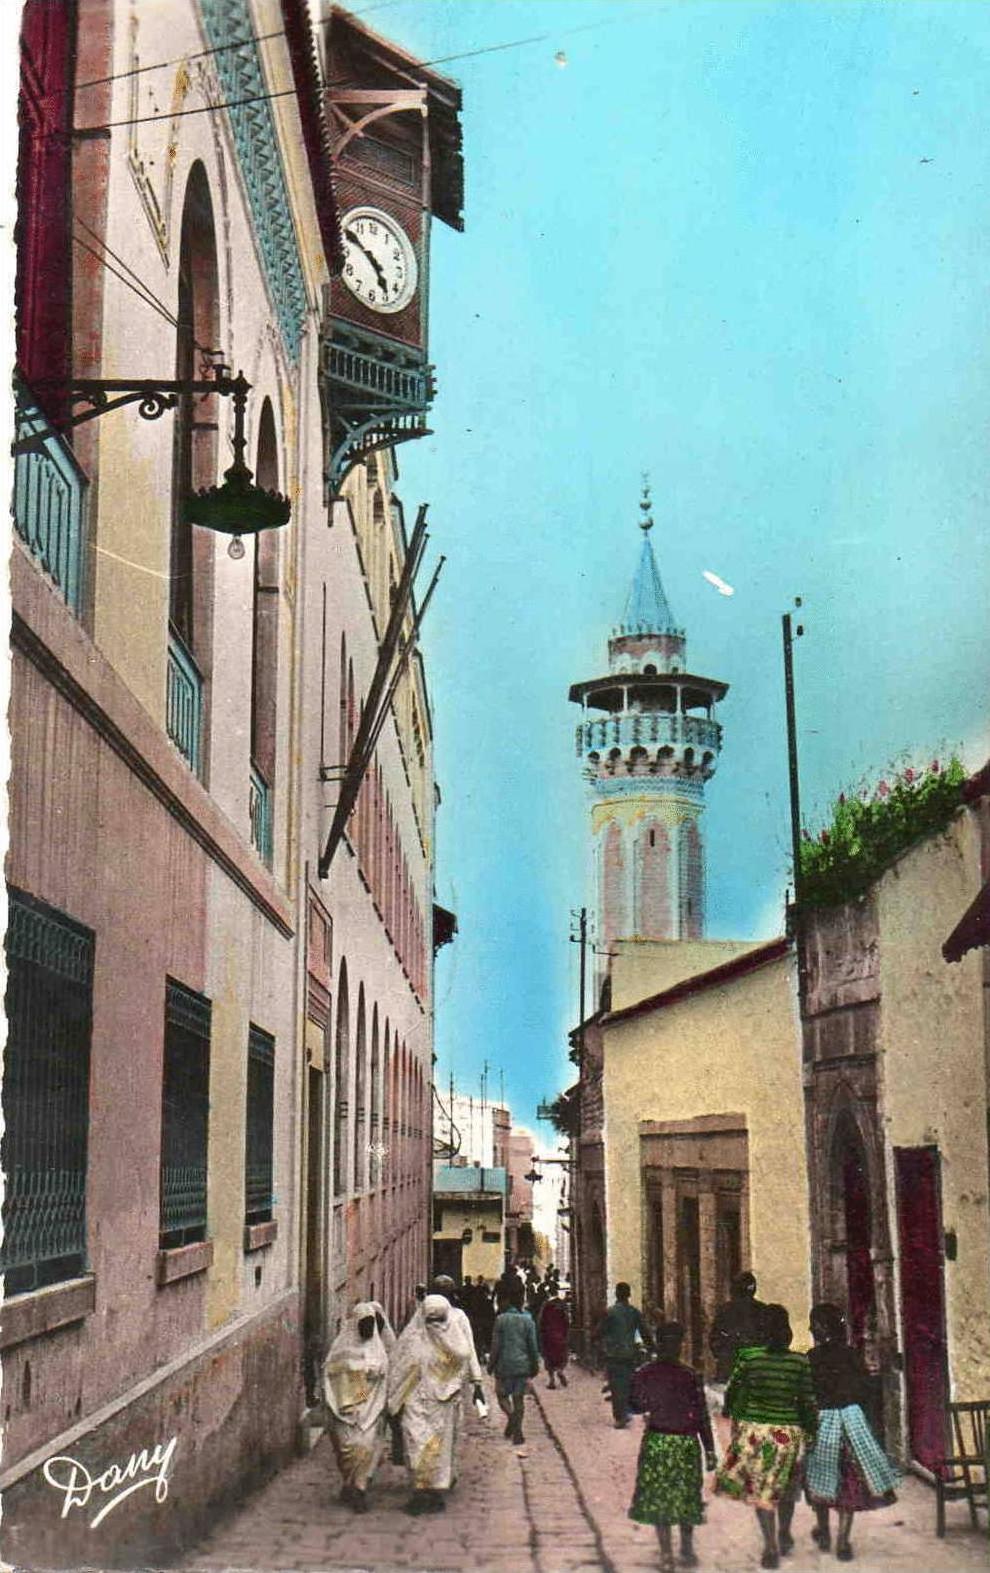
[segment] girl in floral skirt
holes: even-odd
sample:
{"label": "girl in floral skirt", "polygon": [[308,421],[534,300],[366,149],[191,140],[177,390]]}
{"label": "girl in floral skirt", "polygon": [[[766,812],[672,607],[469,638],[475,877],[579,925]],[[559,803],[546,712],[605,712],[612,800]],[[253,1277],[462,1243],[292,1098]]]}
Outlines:
{"label": "girl in floral skirt", "polygon": [[669,1322],[657,1330],[657,1357],[634,1372],[630,1393],[630,1408],[648,1417],[638,1460],[636,1484],[629,1516],[637,1522],[654,1525],[659,1539],[661,1573],[671,1573],[673,1562],[671,1530],[675,1523],[679,1526],[681,1564],[693,1568],[698,1560],[693,1548],[693,1528],[702,1521],[702,1461],[699,1439],[704,1450],[706,1470],[715,1468],[714,1445],[707,1405],[699,1376],[679,1360],[684,1334],[679,1323]]}
{"label": "girl in floral skirt", "polygon": [[716,1478],[715,1491],[755,1509],[763,1538],[762,1568],[777,1568],[781,1556],[794,1546],[790,1528],[799,1482],[799,1463],[802,1446],[812,1444],[816,1432],[817,1412],[808,1358],[789,1349],[792,1335],[786,1308],[769,1304],[764,1310],[764,1347],[739,1352],[726,1393],[726,1406],[733,1422],[730,1444]]}
{"label": "girl in floral skirt", "polygon": [[868,1376],[860,1354],[848,1344],[845,1318],[839,1307],[824,1302],[811,1309],[810,1328],[816,1344],[808,1356],[820,1414],[817,1441],[805,1462],[805,1486],[807,1499],[816,1510],[817,1526],[811,1533],[822,1551],[830,1548],[829,1510],[834,1507],[838,1512],[837,1559],[847,1561],[853,1558],[850,1536],[854,1513],[893,1504],[898,1475],[870,1429],[863,1407],[868,1398]]}

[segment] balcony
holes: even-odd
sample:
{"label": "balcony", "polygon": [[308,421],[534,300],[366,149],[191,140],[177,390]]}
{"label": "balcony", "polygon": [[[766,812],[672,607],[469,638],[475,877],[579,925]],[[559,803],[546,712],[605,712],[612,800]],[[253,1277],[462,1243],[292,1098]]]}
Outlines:
{"label": "balcony", "polygon": [[202,752],[202,737],[203,681],[195,662],[182,641],[174,633],[169,634],[166,694],[166,724],[168,735],[197,776],[201,774]]}
{"label": "balcony", "polygon": [[616,748],[622,751],[635,747],[697,747],[718,753],[721,745],[721,725],[707,718],[671,713],[655,712],[605,717],[581,723],[576,730],[576,752],[579,757],[591,752],[606,752]]}
{"label": "balcony", "polygon": [[250,771],[249,794],[250,841],[265,864],[271,867],[273,852],[272,797],[271,788],[253,764]]}
{"label": "balcony", "polygon": [[74,613],[80,614],[84,589],[84,565],[85,507],[88,482],[66,442],[50,425],[44,414],[31,400],[20,395],[16,427],[16,440],[36,439],[36,446],[16,456],[14,468],[14,524],[16,531]]}

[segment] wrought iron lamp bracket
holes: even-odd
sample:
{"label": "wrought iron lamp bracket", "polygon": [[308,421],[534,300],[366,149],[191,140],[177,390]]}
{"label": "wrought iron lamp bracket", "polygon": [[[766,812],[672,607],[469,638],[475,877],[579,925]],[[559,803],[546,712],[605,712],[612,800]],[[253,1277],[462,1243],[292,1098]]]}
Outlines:
{"label": "wrought iron lamp bracket", "polygon": [[[35,394],[51,393],[65,400],[72,406],[88,406],[61,418],[55,425],[59,432],[71,430],[124,406],[137,403],[139,416],[146,421],[158,420],[168,409],[174,409],[182,396],[206,396],[214,394],[235,397],[235,412],[242,413],[250,385],[240,372],[236,378],[231,378],[225,367],[218,366],[213,377],[206,379],[107,379],[77,378],[40,381],[32,385]],[[14,443],[11,451],[14,456],[41,446],[46,439],[44,435],[25,438]]]}

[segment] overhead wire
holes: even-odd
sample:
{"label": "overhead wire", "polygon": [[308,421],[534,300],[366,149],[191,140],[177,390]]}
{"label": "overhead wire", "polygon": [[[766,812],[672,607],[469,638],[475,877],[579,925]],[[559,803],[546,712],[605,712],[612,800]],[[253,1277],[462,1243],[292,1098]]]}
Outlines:
{"label": "overhead wire", "polygon": [[[296,89],[292,87],[214,104],[207,104],[188,109],[130,117],[82,128],[89,135],[124,127],[172,120],[194,115],[241,107],[256,103],[275,100],[295,95]],[[541,43],[608,25],[615,25],[618,19],[602,19],[601,21],[506,42],[453,53],[414,63],[419,67],[426,68]],[[326,84],[328,89],[360,85],[353,77],[329,80]],[[228,46],[217,46],[222,49],[241,47],[254,41],[253,36]],[[278,32],[258,36],[259,39],[280,36]],[[162,66],[181,62],[163,62]],[[211,50],[202,53],[211,54],[219,51]],[[141,70],[150,70],[156,67],[146,67]],[[200,56],[188,56],[184,60]]]}

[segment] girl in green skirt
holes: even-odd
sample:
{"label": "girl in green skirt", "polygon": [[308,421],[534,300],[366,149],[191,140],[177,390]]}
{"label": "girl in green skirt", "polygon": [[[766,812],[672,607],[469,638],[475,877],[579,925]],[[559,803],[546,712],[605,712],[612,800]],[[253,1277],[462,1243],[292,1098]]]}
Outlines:
{"label": "girl in green skirt", "polygon": [[672,1528],[677,1523],[680,1533],[680,1559],[683,1566],[695,1567],[698,1560],[693,1548],[693,1528],[702,1521],[702,1447],[707,1471],[715,1469],[714,1443],[708,1409],[700,1379],[694,1371],[679,1361],[685,1331],[679,1323],[669,1322],[657,1331],[657,1357],[634,1373],[630,1395],[630,1408],[647,1416],[646,1428],[639,1454],[635,1490],[629,1516],[636,1522],[655,1525],[659,1542],[661,1573],[673,1573]]}

